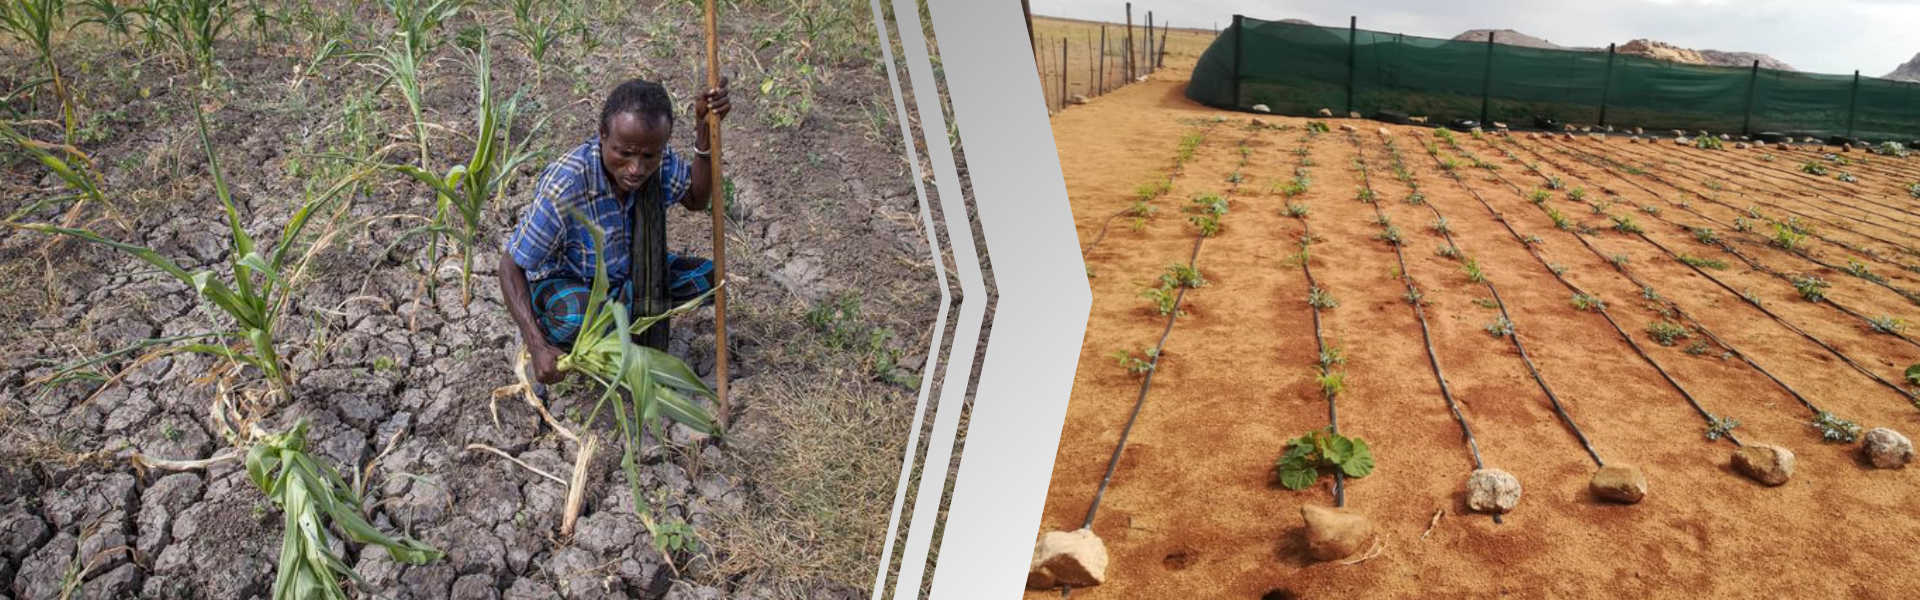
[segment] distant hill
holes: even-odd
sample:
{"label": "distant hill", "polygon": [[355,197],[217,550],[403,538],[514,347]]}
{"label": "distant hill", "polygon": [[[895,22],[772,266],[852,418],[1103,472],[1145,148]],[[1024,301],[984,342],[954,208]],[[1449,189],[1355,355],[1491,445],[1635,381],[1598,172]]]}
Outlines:
{"label": "distant hill", "polygon": [[1883,78],[1899,80],[1920,82],[1920,54],[1916,54],[1914,58],[1902,64],[1891,72],[1882,76]]}
{"label": "distant hill", "polygon": [[1554,44],[1544,39],[1532,36],[1509,29],[1470,29],[1450,39],[1457,41],[1467,41],[1484,42],[1487,38],[1489,32],[1493,33],[1495,43],[1522,47],[1552,49],[1571,49],[1566,47]]}
{"label": "distant hill", "polygon": [[[1793,67],[1777,59],[1761,53],[1688,49],[1657,40],[1635,39],[1617,46],[1617,52],[1688,64],[1743,67],[1752,65],[1758,59],[1761,67],[1786,71],[1797,71]],[[1605,48],[1560,46],[1547,40],[1509,29],[1471,29],[1450,38],[1457,41],[1485,41],[1489,32],[1494,32],[1494,43],[1533,48],[1584,51],[1604,51]],[[1914,66],[1914,76],[1920,79],[1920,63]]]}

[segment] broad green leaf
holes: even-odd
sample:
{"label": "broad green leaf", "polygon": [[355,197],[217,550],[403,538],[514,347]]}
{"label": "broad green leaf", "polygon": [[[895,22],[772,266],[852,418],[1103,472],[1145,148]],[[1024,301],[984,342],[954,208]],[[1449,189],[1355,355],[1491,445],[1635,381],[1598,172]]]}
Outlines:
{"label": "broad green leaf", "polygon": [[1326,447],[1326,452],[1322,457],[1323,461],[1335,464],[1343,464],[1354,450],[1354,442],[1348,438],[1330,433]]}
{"label": "broad green leaf", "polygon": [[1359,478],[1364,477],[1371,473],[1375,465],[1368,445],[1362,440],[1356,438],[1352,440],[1352,450],[1347,459],[1339,463],[1342,472],[1350,477]]}
{"label": "broad green leaf", "polygon": [[1302,490],[1313,486],[1318,477],[1318,472],[1310,468],[1289,468],[1283,467],[1279,473],[1282,485],[1291,490]]}

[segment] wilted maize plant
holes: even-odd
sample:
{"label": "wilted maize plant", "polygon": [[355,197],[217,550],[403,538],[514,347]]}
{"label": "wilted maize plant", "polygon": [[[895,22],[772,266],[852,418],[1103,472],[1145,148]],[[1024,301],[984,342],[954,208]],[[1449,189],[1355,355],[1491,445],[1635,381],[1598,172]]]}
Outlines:
{"label": "wilted maize plant", "polygon": [[[466,163],[453,166],[442,176],[412,165],[395,165],[391,167],[431,187],[436,193],[436,209],[432,223],[408,233],[429,233],[434,236],[429,248],[427,281],[430,289],[435,281],[434,273],[439,257],[439,241],[443,235],[453,237],[461,254],[463,303],[471,298],[470,286],[473,269],[473,247],[478,236],[486,205],[504,190],[506,181],[516,172],[518,166],[534,156],[523,143],[520,148],[513,148],[511,130],[518,108],[519,95],[502,104],[497,101],[492,90],[489,53],[484,41],[474,59],[477,95],[475,150]],[[448,222],[457,215],[458,222]]]}
{"label": "wilted maize plant", "polygon": [[362,503],[334,469],[317,461],[305,451],[307,424],[302,420],[285,433],[263,435],[249,450],[244,463],[249,479],[283,510],[283,539],[272,596],[275,600],[342,599],[348,598],[339,580],[343,576],[359,582],[359,577],[331,548],[331,531],[337,528],[352,542],[380,546],[397,562],[416,565],[425,564],[443,557],[443,552],[409,537],[391,537],[374,528],[363,515]]}
{"label": "wilted maize plant", "polygon": [[282,394],[291,383],[273,342],[273,333],[278,316],[292,293],[287,267],[294,246],[314,211],[340,194],[367,172],[363,169],[349,174],[318,195],[309,196],[285,225],[278,241],[264,247],[243,229],[237,207],[232,200],[209,135],[205,115],[196,108],[200,136],[217,196],[226,214],[232,246],[229,255],[229,277],[224,281],[208,270],[190,272],[149,248],[108,239],[88,230],[36,224],[12,226],[44,232],[67,235],[124,251],[141,259],[182,282],[233,320],[237,332],[210,333],[207,337],[218,335],[245,338],[252,349],[238,351],[231,345],[194,343],[181,346],[177,350],[217,355],[259,369]]}

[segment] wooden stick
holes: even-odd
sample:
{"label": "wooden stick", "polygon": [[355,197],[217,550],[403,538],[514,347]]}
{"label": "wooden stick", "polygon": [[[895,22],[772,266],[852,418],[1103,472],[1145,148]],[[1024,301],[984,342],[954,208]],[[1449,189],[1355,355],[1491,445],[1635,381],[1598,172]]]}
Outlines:
{"label": "wooden stick", "polygon": [[[712,237],[715,269],[714,278],[718,290],[714,296],[715,316],[715,379],[717,422],[724,429],[730,419],[730,410],[728,392],[728,363],[729,357],[726,324],[726,307],[729,294],[726,289],[725,230],[725,208],[724,181],[722,175],[722,149],[721,122],[718,114],[710,111],[708,117],[710,132],[710,171],[711,177],[709,209],[712,216]],[[713,90],[720,86],[717,27],[715,0],[705,0],[705,22],[708,88]],[[716,204],[711,198],[712,193],[722,195]]]}

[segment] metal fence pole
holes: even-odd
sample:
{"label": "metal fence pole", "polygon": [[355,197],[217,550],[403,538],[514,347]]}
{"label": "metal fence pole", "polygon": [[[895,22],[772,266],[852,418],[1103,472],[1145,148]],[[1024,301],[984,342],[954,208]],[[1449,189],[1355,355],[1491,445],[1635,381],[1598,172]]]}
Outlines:
{"label": "metal fence pole", "polygon": [[1848,114],[1846,132],[1846,136],[1851,139],[1854,135],[1857,101],[1860,79],[1860,70],[1855,70],[1850,93]]}
{"label": "metal fence pole", "polygon": [[1061,40],[1061,60],[1060,95],[1061,107],[1063,110],[1068,103],[1068,88],[1067,84],[1068,68],[1068,41],[1064,36]]}
{"label": "metal fence pole", "polygon": [[1347,58],[1347,80],[1345,106],[1346,114],[1351,114],[1353,105],[1355,73],[1355,60],[1357,33],[1357,16],[1350,16],[1349,41],[1349,50]]}
{"label": "metal fence pole", "polygon": [[1099,92],[1102,96],[1107,92],[1107,79],[1105,65],[1108,46],[1107,39],[1107,29],[1104,23],[1101,27],[1100,40],[1100,49],[1098,53]]}
{"label": "metal fence pole", "polygon": [[1154,65],[1156,69],[1164,66],[1164,57],[1166,49],[1167,37],[1169,27],[1167,23],[1162,23],[1161,27],[1162,31],[1161,38],[1158,48],[1158,53],[1155,59]]}
{"label": "metal fence pole", "polygon": [[1612,73],[1615,55],[1615,44],[1609,43],[1608,55],[1605,69],[1599,113],[1598,124],[1604,128],[1607,124],[1607,108],[1609,100]]}
{"label": "metal fence pole", "polygon": [[1135,75],[1135,65],[1133,61],[1134,48],[1133,37],[1133,23],[1131,14],[1131,2],[1125,3],[1127,35],[1126,42],[1126,66],[1125,70],[1128,82],[1132,81]]}
{"label": "metal fence pole", "polygon": [[1752,63],[1747,94],[1745,114],[1742,130],[1744,136],[1751,136],[1751,120],[1757,87],[1757,77],[1759,66],[1759,62],[1756,58]]}
{"label": "metal fence pole", "polygon": [[1239,105],[1243,102],[1241,96],[1242,64],[1242,56],[1245,34],[1242,15],[1234,14],[1232,22],[1231,31],[1235,36],[1233,50],[1233,64],[1232,95],[1234,105]]}
{"label": "metal fence pole", "polygon": [[1150,73],[1154,70],[1150,58],[1152,55],[1154,43],[1153,38],[1154,22],[1153,13],[1150,9],[1147,13],[1144,31],[1146,34],[1145,54],[1143,58],[1147,58],[1145,67],[1142,69],[1146,73]]}
{"label": "metal fence pole", "polygon": [[1483,80],[1483,94],[1480,115],[1480,123],[1483,127],[1487,126],[1489,111],[1489,103],[1492,75],[1492,66],[1495,32],[1489,30],[1486,41]]}

